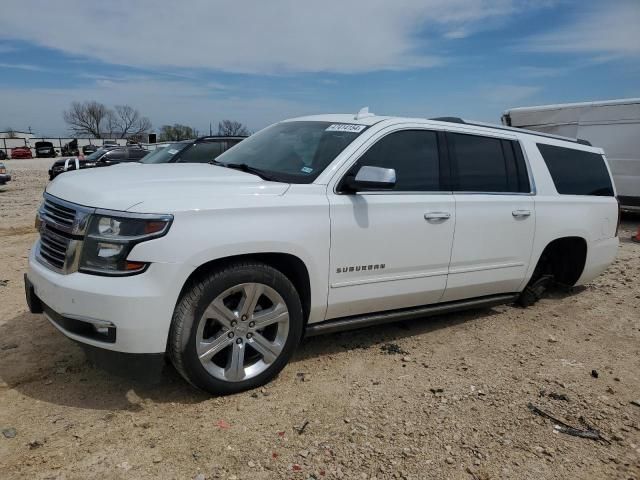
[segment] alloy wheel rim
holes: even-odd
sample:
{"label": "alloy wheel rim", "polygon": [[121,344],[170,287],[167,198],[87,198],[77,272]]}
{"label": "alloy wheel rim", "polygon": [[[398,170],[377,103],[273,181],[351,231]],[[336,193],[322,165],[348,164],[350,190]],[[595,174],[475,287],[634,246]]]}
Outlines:
{"label": "alloy wheel rim", "polygon": [[257,283],[243,283],[230,288],[218,295],[208,306],[199,320],[196,338],[196,350],[199,360],[208,373],[220,380],[231,382],[239,382],[255,377],[269,368],[281,354],[287,340],[289,329],[289,314],[287,306],[280,294],[268,285]]}

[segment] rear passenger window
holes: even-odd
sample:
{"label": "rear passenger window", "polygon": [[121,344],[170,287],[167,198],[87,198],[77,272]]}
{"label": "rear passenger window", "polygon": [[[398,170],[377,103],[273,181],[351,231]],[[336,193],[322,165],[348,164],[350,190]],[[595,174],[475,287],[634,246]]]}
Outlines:
{"label": "rear passenger window", "polygon": [[213,160],[222,153],[223,149],[222,142],[205,142],[201,143],[196,143],[182,154],[178,161],[182,163],[207,163]]}
{"label": "rear passenger window", "polygon": [[437,136],[435,132],[423,130],[407,130],[389,134],[372,146],[357,162],[357,166],[371,166],[396,169],[396,182],[393,191],[440,191],[440,172]]}
{"label": "rear passenger window", "polygon": [[519,144],[513,141],[475,135],[448,133],[447,137],[450,150],[450,155],[453,161],[454,181],[454,191],[470,192],[528,193],[530,189],[526,168]]}
{"label": "rear passenger window", "polygon": [[561,194],[577,195],[610,196],[614,195],[611,179],[602,154],[538,143],[537,146],[545,162],[550,173],[557,191]]}
{"label": "rear passenger window", "polygon": [[127,156],[126,155],[126,151],[122,149],[117,149],[119,150],[113,150],[107,153],[104,158],[105,158],[110,161],[122,161],[126,160]]}

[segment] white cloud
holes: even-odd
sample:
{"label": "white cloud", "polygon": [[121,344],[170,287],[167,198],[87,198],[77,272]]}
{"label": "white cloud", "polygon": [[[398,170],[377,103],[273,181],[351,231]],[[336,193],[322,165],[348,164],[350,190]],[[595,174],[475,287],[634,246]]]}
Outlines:
{"label": "white cloud", "polygon": [[580,12],[569,24],[550,32],[534,36],[526,40],[523,46],[525,50],[543,52],[572,53],[581,53],[592,54],[599,60],[626,57],[640,57],[640,0],[618,0],[616,1],[598,2]]}
{"label": "white cloud", "polygon": [[0,63],[0,68],[18,69],[22,70],[35,71],[45,71],[46,69],[36,65],[20,63]]}
{"label": "white cloud", "polygon": [[[198,0],[175,2],[153,0],[96,2],[83,0],[3,0],[0,22],[0,37],[22,40],[76,55],[115,64],[149,67],[195,67],[245,73],[336,72],[346,73],[428,67],[440,64],[443,60],[429,48],[428,38],[440,37],[459,38],[479,29],[487,22],[538,6],[529,0],[405,0],[400,4],[387,0],[328,0],[322,1],[280,0],[258,1],[239,0],[234,2]],[[28,22],[23,20],[28,8]]]}
{"label": "white cloud", "polygon": [[562,76],[567,74],[571,69],[576,67],[565,66],[563,67],[552,67],[530,66],[521,66],[523,67],[518,67],[513,71],[517,76],[525,78],[546,78]]}

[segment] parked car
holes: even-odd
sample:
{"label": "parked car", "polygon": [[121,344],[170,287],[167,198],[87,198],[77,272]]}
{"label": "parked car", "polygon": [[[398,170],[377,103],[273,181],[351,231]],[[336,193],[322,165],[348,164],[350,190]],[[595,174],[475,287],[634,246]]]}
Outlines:
{"label": "parked car", "polygon": [[160,363],[167,354],[180,374],[196,387],[218,394],[254,388],[272,379],[287,364],[302,337],[457,311],[514,302],[529,306],[552,285],[574,286],[592,281],[613,262],[618,248],[617,227],[620,213],[604,151],[571,139],[505,127],[483,125],[454,118],[435,120],[373,116],[364,110],[356,115],[319,115],[283,121],[258,132],[218,157],[213,164],[157,165],[146,167],[74,172],[48,184],[38,215],[40,237],[30,254],[25,288],[30,312],[42,312],[64,334],[85,346],[94,362],[113,367],[120,360],[130,369],[147,358]]}
{"label": "parked car", "polygon": [[11,180],[11,175],[8,174],[5,166],[4,163],[0,162],[0,186],[4,185]]}
{"label": "parked car", "polygon": [[118,146],[118,145],[117,141],[113,140],[103,140],[103,146]]}
{"label": "parked car", "polygon": [[49,170],[49,179],[52,180],[60,174],[71,170],[110,166],[118,163],[139,161],[150,152],[138,146],[122,147],[116,145],[103,147],[88,155],[83,159],[61,159],[55,162]]}
{"label": "parked car", "polygon": [[16,147],[11,149],[11,158],[14,159],[29,159],[33,158],[32,155],[31,150],[29,147],[25,146],[19,146],[21,147]]}
{"label": "parked car", "polygon": [[84,155],[88,155],[93,153],[97,151],[99,148],[98,146],[91,144],[87,145],[85,145],[82,147],[82,151]]}
{"label": "parked car", "polygon": [[0,160],[5,160],[7,157],[7,155],[4,149],[0,149]]}
{"label": "parked car", "polygon": [[44,141],[35,142],[36,158],[53,158],[57,156],[54,146],[52,142]]}
{"label": "parked car", "polygon": [[159,148],[153,151],[140,162],[145,164],[158,163],[207,163],[213,161],[221,154],[233,146],[244,140],[246,136],[211,136],[207,137],[200,137],[196,139],[183,141],[172,143],[163,148]]}

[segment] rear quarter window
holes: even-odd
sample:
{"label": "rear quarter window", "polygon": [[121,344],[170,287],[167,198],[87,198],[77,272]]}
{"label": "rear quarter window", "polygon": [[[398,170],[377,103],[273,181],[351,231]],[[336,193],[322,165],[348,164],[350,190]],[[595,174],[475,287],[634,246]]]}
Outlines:
{"label": "rear quarter window", "polygon": [[555,187],[559,194],[574,195],[607,196],[613,196],[614,192],[610,176],[602,155],[596,153],[551,145],[537,143],[537,146],[552,177]]}

